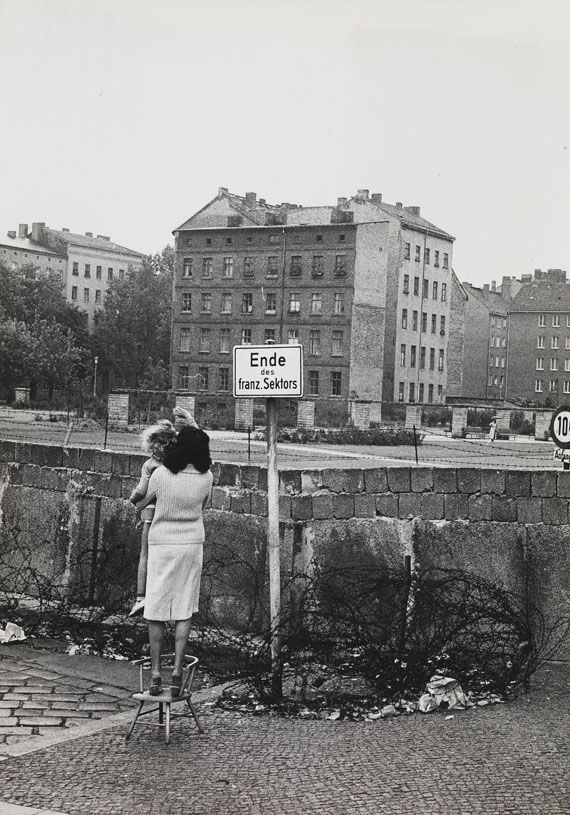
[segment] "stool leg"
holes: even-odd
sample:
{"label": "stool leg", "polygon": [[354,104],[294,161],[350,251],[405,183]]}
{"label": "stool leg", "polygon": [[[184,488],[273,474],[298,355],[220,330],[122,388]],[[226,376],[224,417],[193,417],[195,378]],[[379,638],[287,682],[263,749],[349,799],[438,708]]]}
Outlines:
{"label": "stool leg", "polygon": [[159,724],[163,724],[164,712],[163,707],[164,707],[162,702],[160,702],[159,705]]}
{"label": "stool leg", "polygon": [[201,734],[205,732],[203,727],[198,717],[194,707],[189,699],[187,699],[187,703],[189,707],[198,729]]}
{"label": "stool leg", "polygon": [[166,708],[165,725],[165,739],[167,745],[170,739],[170,703],[168,702],[164,704]]}
{"label": "stool leg", "polygon": [[135,725],[145,703],[141,701],[136,712],[133,720],[125,737],[125,741],[128,741],[134,729]]}

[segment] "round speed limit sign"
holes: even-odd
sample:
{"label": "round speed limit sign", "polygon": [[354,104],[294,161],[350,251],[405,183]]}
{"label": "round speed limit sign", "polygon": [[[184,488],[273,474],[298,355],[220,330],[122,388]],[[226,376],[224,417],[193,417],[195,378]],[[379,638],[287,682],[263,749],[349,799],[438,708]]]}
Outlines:
{"label": "round speed limit sign", "polygon": [[553,413],[550,425],[550,433],[554,442],[558,447],[566,449],[570,448],[570,407],[566,406],[562,406]]}

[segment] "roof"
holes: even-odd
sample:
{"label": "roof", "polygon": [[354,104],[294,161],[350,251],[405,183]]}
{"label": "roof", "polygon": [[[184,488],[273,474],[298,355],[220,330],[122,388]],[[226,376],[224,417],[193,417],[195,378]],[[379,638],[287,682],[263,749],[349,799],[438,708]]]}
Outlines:
{"label": "roof", "polygon": [[422,231],[428,230],[431,233],[435,233],[452,241],[456,239],[449,233],[418,215],[414,214],[405,208],[385,203],[385,202],[369,198],[364,201],[355,195],[350,201],[366,203],[373,205],[387,214],[400,220],[403,226]]}
{"label": "roof", "polygon": [[178,227],[172,232],[175,233],[181,230],[191,228],[187,226],[190,221],[220,199],[225,198],[236,212],[251,221],[252,225],[267,226],[267,216],[270,214],[276,214],[284,210],[281,206],[262,203],[256,198],[254,206],[250,205],[245,196],[241,196],[231,193],[227,190],[220,190],[217,195],[187,219]]}
{"label": "roof", "polygon": [[484,305],[490,312],[506,316],[508,311],[507,305],[499,292],[488,289],[483,289],[476,287],[469,283],[462,284],[468,293],[468,294]]}
{"label": "roof", "polygon": [[564,283],[556,283],[541,281],[524,285],[510,303],[509,312],[552,312],[557,311],[570,312],[570,284]]}
{"label": "roof", "polygon": [[7,247],[36,254],[42,254],[57,257],[63,257],[63,255],[36,242],[28,238],[22,238],[18,237],[12,238],[6,236],[6,238],[0,238],[0,246]]}
{"label": "roof", "polygon": [[85,235],[59,230],[46,227],[46,232],[53,236],[62,239],[67,243],[88,248],[112,252],[120,254],[140,256],[142,257],[142,253],[129,249],[109,240],[98,237],[90,237]]}

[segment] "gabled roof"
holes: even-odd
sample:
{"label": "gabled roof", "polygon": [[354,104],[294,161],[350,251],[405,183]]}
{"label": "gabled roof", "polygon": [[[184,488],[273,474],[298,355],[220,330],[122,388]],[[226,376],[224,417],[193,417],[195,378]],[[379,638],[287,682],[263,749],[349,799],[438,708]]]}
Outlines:
{"label": "gabled roof", "polygon": [[476,287],[469,283],[463,283],[468,294],[480,302],[491,312],[502,316],[506,316],[508,311],[506,302],[502,298],[499,292],[488,289],[483,289]]}
{"label": "gabled roof", "polygon": [[46,227],[45,231],[51,235],[64,241],[65,243],[88,248],[112,252],[120,254],[131,255],[142,257],[142,253],[129,249],[109,240],[98,237],[92,237],[80,234],[50,228]]}
{"label": "gabled roof", "polygon": [[570,285],[566,283],[556,283],[541,281],[524,285],[510,303],[509,312],[570,312]]}
{"label": "gabled roof", "polygon": [[26,251],[33,254],[42,254],[57,257],[64,257],[64,255],[60,254],[56,251],[49,248],[32,240],[28,237],[26,238],[16,237],[14,238],[7,237],[5,238],[0,238],[0,246],[2,247],[11,248],[22,251]]}
{"label": "gabled roof", "polygon": [[411,212],[403,207],[399,207],[371,198],[364,200],[356,196],[351,199],[351,202],[371,204],[390,216],[399,219],[403,227],[408,227],[416,230],[423,231],[427,230],[431,233],[435,234],[452,241],[456,239],[453,236],[424,218]]}
{"label": "gabled roof", "polygon": [[250,205],[246,198],[230,192],[226,190],[221,190],[215,197],[197,211],[188,219],[172,232],[176,232],[184,229],[191,228],[191,221],[221,199],[225,199],[236,213],[246,219],[250,225],[266,226],[269,214],[277,214],[283,211],[280,206],[263,203],[256,199],[254,206]]}

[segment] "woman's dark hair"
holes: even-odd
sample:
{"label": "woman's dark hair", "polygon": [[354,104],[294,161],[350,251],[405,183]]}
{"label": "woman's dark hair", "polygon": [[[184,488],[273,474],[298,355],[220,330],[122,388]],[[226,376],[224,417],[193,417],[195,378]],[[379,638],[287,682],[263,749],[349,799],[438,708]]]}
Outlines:
{"label": "woman's dark hair", "polygon": [[193,427],[188,427],[181,430],[173,447],[166,451],[163,462],[165,467],[175,474],[179,472],[190,463],[200,472],[205,474],[212,464],[209,448],[209,437],[204,431]]}

